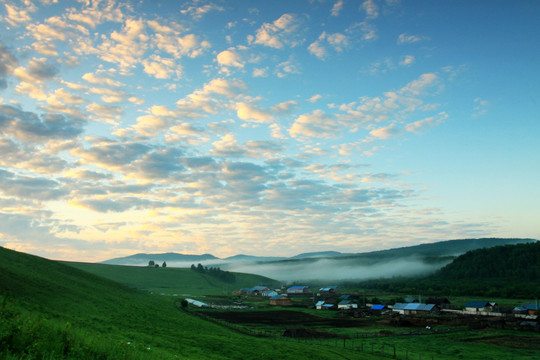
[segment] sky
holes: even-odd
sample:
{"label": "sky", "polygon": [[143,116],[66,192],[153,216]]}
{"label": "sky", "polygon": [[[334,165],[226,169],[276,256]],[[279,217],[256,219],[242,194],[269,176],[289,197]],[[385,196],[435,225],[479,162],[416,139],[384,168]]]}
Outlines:
{"label": "sky", "polygon": [[222,1],[4,0],[0,6],[0,246],[53,259],[94,262],[137,253],[178,252],[188,254],[286,256],[319,251],[363,252],[453,239],[487,237],[515,237],[540,238],[540,141],[540,1],[440,1],[368,0]]}

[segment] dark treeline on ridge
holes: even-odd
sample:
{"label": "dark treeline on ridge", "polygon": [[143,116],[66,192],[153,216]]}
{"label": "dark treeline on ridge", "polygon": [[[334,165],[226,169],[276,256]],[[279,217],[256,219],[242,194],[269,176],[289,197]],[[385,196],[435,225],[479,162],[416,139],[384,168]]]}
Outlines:
{"label": "dark treeline on ridge", "polygon": [[362,282],[357,286],[388,291],[407,293],[421,293],[427,295],[439,295],[452,296],[469,295],[496,297],[519,298],[528,298],[540,294],[540,242],[498,246],[473,250],[461,255],[435,273],[426,277],[381,279]]}
{"label": "dark treeline on ridge", "polygon": [[540,279],[540,242],[533,243],[499,246],[488,248],[484,248],[470,251],[460,256],[437,272],[434,276],[441,279],[453,279],[457,280],[476,279],[503,279],[508,278],[533,281]]}
{"label": "dark treeline on ridge", "polygon": [[228,271],[221,270],[219,267],[204,267],[199,263],[196,267],[193,263],[191,266],[191,270],[198,272],[202,274],[207,274],[215,277],[225,282],[231,283],[235,283],[236,282],[236,278],[234,274]]}

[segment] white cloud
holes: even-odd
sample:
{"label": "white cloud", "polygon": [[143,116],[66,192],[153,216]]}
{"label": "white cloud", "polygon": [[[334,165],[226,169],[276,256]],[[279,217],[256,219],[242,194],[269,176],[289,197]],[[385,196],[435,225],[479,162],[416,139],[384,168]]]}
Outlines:
{"label": "white cloud", "polygon": [[392,136],[398,135],[402,133],[402,130],[398,128],[395,124],[391,124],[391,125],[384,127],[375,129],[370,132],[370,135],[380,139],[387,139]]}
{"label": "white cloud", "polygon": [[144,67],[144,72],[155,77],[157,79],[168,79],[173,76],[177,79],[181,78],[182,72],[182,67],[176,63],[174,59],[168,58],[163,58],[157,55],[152,55],[149,59],[145,59],[142,63]]}
{"label": "white cloud", "polygon": [[378,11],[378,7],[373,0],[367,0],[362,3],[361,8],[362,9],[366,12],[366,18],[369,19],[376,19],[379,15]]}
{"label": "white cloud", "polygon": [[316,110],[309,114],[303,114],[296,119],[289,130],[290,135],[295,138],[311,137],[316,138],[334,138],[340,130],[337,122],[330,116],[320,110]]}
{"label": "white cloud", "polygon": [[196,20],[198,20],[211,11],[224,11],[224,8],[216,5],[214,4],[205,4],[207,5],[197,6],[190,6],[186,9],[180,10],[180,13],[184,15],[188,16]]}
{"label": "white cloud", "polygon": [[308,46],[308,51],[313,55],[321,59],[325,57],[326,56],[326,52],[325,48],[321,45],[320,41],[315,41]]}
{"label": "white cloud", "polygon": [[331,10],[331,15],[334,16],[339,16],[339,15],[343,8],[343,4],[344,4],[343,0],[337,0],[334,4]]}
{"label": "white cloud", "polygon": [[272,121],[273,117],[271,113],[262,109],[257,106],[253,104],[241,102],[236,104],[236,109],[238,118],[245,121],[251,122],[264,123],[268,123]]}
{"label": "white cloud", "polygon": [[442,123],[449,115],[444,112],[440,112],[437,116],[433,116],[420,120],[410,123],[405,126],[405,130],[416,133],[420,132],[426,128],[436,126]]}
{"label": "white cloud", "polygon": [[403,33],[399,35],[397,42],[399,44],[409,44],[419,42],[423,40],[428,39],[426,37],[417,35],[412,35],[404,33]]}
{"label": "white cloud", "polygon": [[314,103],[321,99],[322,97],[323,96],[319,94],[315,94],[317,95],[314,95],[308,99],[308,102],[313,103]]}
{"label": "white cloud", "polygon": [[285,101],[271,107],[272,111],[278,114],[285,114],[289,113],[294,109],[296,108],[298,104],[297,102],[293,100],[288,100],[290,101]]}
{"label": "white cloud", "polygon": [[244,66],[241,55],[236,51],[233,49],[229,49],[219,53],[216,58],[219,65],[227,67],[232,67],[243,68]]}
{"label": "white cloud", "polygon": [[278,49],[282,48],[286,45],[293,47],[298,44],[298,34],[295,34],[300,26],[299,20],[293,14],[284,14],[272,23],[264,23],[257,31],[254,40],[251,38],[254,44],[258,44]]}
{"label": "white cloud", "polygon": [[27,23],[31,21],[31,17],[29,13],[32,11],[33,7],[27,8],[20,8],[14,5],[5,3],[7,4],[4,5],[6,10],[7,15],[3,19],[13,26],[19,26]]}
{"label": "white cloud", "polygon": [[411,55],[407,55],[401,58],[400,65],[403,66],[408,66],[412,65],[415,61],[415,57]]}

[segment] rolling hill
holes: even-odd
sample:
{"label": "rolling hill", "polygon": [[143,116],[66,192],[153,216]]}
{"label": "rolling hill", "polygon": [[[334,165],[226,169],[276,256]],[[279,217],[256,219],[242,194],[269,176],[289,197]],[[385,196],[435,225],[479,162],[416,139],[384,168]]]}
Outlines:
{"label": "rolling hill", "polygon": [[414,294],[456,296],[460,295],[509,298],[535,298],[540,291],[540,241],[526,243],[510,244],[472,250],[461,255],[448,264],[432,274],[414,279],[391,279],[383,281],[371,281],[365,282],[360,286],[389,291]]}
{"label": "rolling hill", "polygon": [[[356,355],[351,350],[296,343],[245,335],[198,318],[185,311],[179,310],[172,297],[151,295],[65,264],[5,249],[0,247],[0,358],[9,360],[20,359],[203,359],[295,359],[303,358],[334,359],[338,357],[352,358]],[[368,355],[367,359],[380,357]]]}
{"label": "rolling hill", "polygon": [[162,268],[156,268],[85,263],[64,262],[66,264],[85,271],[126,285],[130,287],[158,294],[186,296],[213,295],[229,294],[233,290],[243,288],[250,288],[257,285],[263,285],[271,287],[279,287],[280,283],[275,280],[258,275],[241,273],[234,273],[235,282],[228,282],[207,274],[202,274],[187,268],[174,268],[170,267]]}

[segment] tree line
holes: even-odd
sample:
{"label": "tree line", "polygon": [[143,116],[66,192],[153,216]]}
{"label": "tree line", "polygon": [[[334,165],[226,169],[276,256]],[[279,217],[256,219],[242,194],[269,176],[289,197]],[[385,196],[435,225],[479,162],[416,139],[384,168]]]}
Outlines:
{"label": "tree line", "polygon": [[217,278],[225,282],[231,283],[235,283],[236,282],[236,278],[234,274],[228,271],[221,270],[219,267],[204,267],[199,263],[196,267],[193,263],[191,266],[191,270],[194,271],[198,272],[202,274],[206,274]]}

